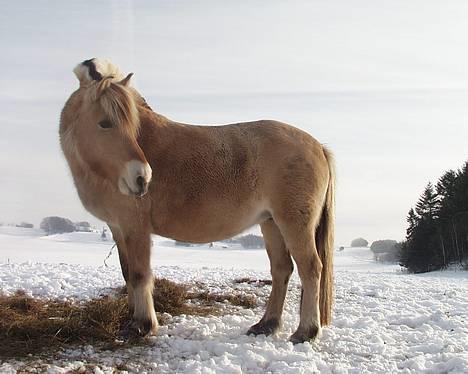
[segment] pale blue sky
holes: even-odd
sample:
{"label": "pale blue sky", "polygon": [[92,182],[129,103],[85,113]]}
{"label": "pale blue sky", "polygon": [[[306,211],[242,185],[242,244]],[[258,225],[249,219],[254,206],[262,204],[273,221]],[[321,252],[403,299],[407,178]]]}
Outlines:
{"label": "pale blue sky", "polygon": [[254,1],[236,2],[142,1],[22,2],[2,1],[0,19],[0,88],[0,221],[30,220],[37,224],[45,215],[63,215],[75,220],[89,219],[78,200],[58,145],[57,131],[59,114],[65,100],[78,84],[71,71],[75,64],[87,58],[98,56],[111,58],[126,71],[135,71],[135,85],[155,109],[177,120],[201,123],[220,123],[261,118],[276,118],[303,128],[335,150],[338,164],[338,244],[345,244],[358,235],[372,240],[386,238],[403,239],[406,213],[428,181],[437,178],[445,169],[458,167],[467,159],[468,117],[468,52],[468,1],[362,1]]}

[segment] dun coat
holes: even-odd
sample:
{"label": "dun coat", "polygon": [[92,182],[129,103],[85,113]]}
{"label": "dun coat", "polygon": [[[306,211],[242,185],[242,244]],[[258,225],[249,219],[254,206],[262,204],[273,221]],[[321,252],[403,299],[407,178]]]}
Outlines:
{"label": "dun coat", "polygon": [[263,318],[249,329],[250,334],[272,334],[279,328],[289,278],[293,270],[293,259],[297,266],[302,285],[299,326],[290,339],[296,343],[316,338],[322,325],[330,323],[333,297],[334,169],[331,153],[310,135],[292,126],[272,120],[267,120],[219,126],[197,126],[178,123],[154,112],[136,90],[130,86],[131,74],[124,78],[119,69],[107,60],[93,59],[79,64],[74,71],[81,85],[67,101],[62,112],[60,124],[60,141],[82,203],[95,216],[108,223],[117,244],[123,275],[127,284],[131,319],[126,333],[155,334],[158,326],[152,300],[153,279],[150,265],[151,233],[186,242],[206,243],[231,237],[255,224],[260,224],[271,266],[272,290]]}

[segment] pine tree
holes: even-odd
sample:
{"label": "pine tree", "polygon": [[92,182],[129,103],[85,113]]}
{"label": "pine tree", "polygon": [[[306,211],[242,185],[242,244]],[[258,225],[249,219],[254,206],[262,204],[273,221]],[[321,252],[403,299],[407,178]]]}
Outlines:
{"label": "pine tree", "polygon": [[455,191],[453,199],[453,204],[455,207],[453,214],[451,218],[452,229],[454,240],[454,248],[453,253],[454,259],[461,263],[464,258],[468,258],[468,162],[466,162],[462,168],[458,171],[454,189]]}
{"label": "pine tree", "polygon": [[415,230],[419,223],[419,218],[416,214],[413,208],[412,207],[408,213],[407,220],[409,226],[408,227],[406,231],[407,233],[407,240],[409,240],[412,236],[413,235]]}
{"label": "pine tree", "polygon": [[459,171],[450,170],[440,177],[435,187],[431,183],[427,184],[414,209],[410,209],[407,218],[408,225],[406,241],[402,245],[400,264],[413,272],[423,272],[443,268],[454,262],[462,262],[468,260],[468,161]]}
{"label": "pine tree", "polygon": [[464,211],[468,211],[468,162],[466,162],[462,168],[458,171],[454,185],[454,191],[453,202],[458,212]]}
{"label": "pine tree", "polygon": [[437,217],[438,197],[435,192],[434,187],[430,181],[426,186],[423,193],[416,204],[415,210],[419,217],[424,220],[429,219],[427,220],[432,220]]}
{"label": "pine tree", "polygon": [[444,199],[448,198],[453,197],[454,193],[454,190],[455,182],[457,178],[457,173],[453,170],[449,170],[441,177],[439,179],[436,185],[436,190],[438,195],[440,196]]}
{"label": "pine tree", "polygon": [[439,197],[439,213],[441,217],[446,217],[452,215],[457,206],[454,203],[454,198],[456,191],[457,173],[453,170],[449,170],[441,177],[439,179],[436,185],[436,190]]}

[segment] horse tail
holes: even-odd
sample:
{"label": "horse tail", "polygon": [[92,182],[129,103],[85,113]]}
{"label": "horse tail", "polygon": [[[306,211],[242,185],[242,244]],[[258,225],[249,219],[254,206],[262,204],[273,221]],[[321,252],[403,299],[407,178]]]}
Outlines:
{"label": "horse tail", "polygon": [[331,323],[331,319],[333,302],[333,263],[334,241],[334,221],[335,199],[335,168],[333,154],[323,146],[323,151],[328,164],[329,176],[327,191],[324,205],[322,209],[322,214],[316,232],[316,245],[322,264],[322,270],[320,284],[320,292],[319,305],[321,320],[321,325],[327,325]]}

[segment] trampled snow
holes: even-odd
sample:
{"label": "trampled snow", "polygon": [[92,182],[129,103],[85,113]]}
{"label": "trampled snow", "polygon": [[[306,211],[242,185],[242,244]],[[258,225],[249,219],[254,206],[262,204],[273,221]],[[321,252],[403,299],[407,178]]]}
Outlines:
{"label": "trampled snow", "polygon": [[[192,373],[265,373],[362,373],[418,372],[439,373],[460,373],[468,371],[468,278],[465,271],[436,272],[420,275],[405,274],[395,265],[375,264],[368,248],[348,248],[336,254],[335,268],[336,296],[333,325],[324,328],[319,342],[293,345],[286,340],[298,325],[299,280],[295,274],[291,281],[285,308],[283,327],[277,335],[270,337],[245,335],[247,328],[261,317],[271,287],[232,282],[241,277],[261,279],[269,278],[267,255],[264,250],[227,249],[224,243],[191,247],[175,246],[174,241],[154,236],[153,267],[155,274],[180,282],[203,282],[210,290],[226,292],[234,290],[256,295],[260,306],[252,310],[235,307],[227,315],[206,317],[184,316],[172,317],[168,325],[162,326],[157,336],[149,339],[146,345],[109,352],[87,345],[63,352],[50,359],[29,359],[23,362],[7,361],[0,364],[0,372],[14,372],[18,369],[36,368],[40,371],[63,372],[88,368],[98,372],[110,372],[124,364],[129,372]],[[34,297],[68,299],[86,299],[109,293],[112,288],[123,284],[115,248],[104,266],[104,261],[114,243],[101,241],[98,233],[73,233],[46,237],[39,231],[2,227],[0,231],[0,289],[6,294],[22,288]]]}

